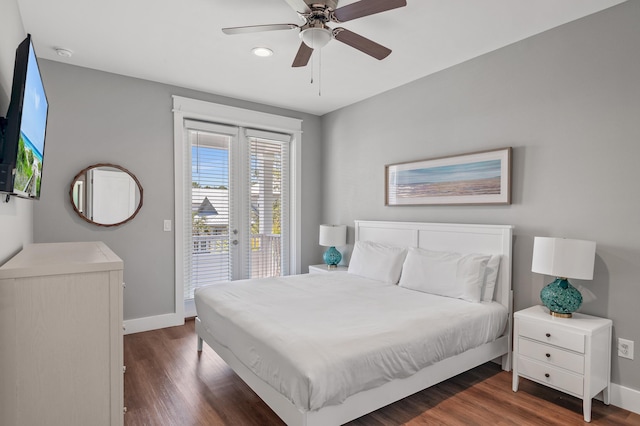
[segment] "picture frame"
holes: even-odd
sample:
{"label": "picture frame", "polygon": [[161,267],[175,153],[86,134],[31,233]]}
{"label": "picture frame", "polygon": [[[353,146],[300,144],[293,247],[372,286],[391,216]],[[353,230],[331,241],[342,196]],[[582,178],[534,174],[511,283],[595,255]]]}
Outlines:
{"label": "picture frame", "polygon": [[385,206],[452,205],[511,205],[511,161],[512,147],[497,149],[415,161],[385,165]]}

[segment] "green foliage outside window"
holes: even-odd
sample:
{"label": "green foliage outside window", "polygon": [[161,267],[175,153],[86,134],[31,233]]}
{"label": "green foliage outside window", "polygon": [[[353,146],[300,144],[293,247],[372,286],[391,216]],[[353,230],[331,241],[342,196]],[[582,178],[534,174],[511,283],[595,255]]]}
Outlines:
{"label": "green foliage outside window", "polygon": [[[21,190],[26,190],[30,180],[33,175],[33,165],[35,161],[35,158],[31,150],[26,150],[24,140],[21,134],[19,141],[17,157],[16,168],[16,173],[14,185],[17,188]],[[39,191],[40,178],[34,184]],[[38,166],[38,170],[41,171],[41,165],[39,162]]]}

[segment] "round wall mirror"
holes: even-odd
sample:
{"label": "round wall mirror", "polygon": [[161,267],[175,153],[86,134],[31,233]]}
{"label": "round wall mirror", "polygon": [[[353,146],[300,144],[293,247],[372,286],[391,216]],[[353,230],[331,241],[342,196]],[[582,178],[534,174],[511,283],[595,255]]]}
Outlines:
{"label": "round wall mirror", "polygon": [[108,227],[121,225],[133,219],[142,207],[143,199],[143,189],[136,176],[126,169],[118,165],[102,163],[89,166],[78,173],[74,178],[70,187],[70,199],[76,213],[84,220],[95,225]]}

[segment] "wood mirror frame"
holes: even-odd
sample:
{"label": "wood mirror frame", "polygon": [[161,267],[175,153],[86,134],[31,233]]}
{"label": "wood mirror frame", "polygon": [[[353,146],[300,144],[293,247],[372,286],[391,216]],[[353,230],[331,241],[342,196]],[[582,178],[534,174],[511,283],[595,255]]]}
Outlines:
{"label": "wood mirror frame", "polygon": [[[143,204],[143,188],[136,176],[128,170],[121,166],[108,163],[98,163],[89,166],[80,171],[74,178],[71,183],[69,191],[70,202],[75,212],[85,221],[92,224],[103,227],[108,227],[119,226],[132,220],[139,212]],[[87,190],[93,191],[87,186],[79,184],[81,183],[86,184],[87,180],[87,174],[97,169],[108,171],[117,171],[126,173],[131,180],[135,185],[137,189],[133,196],[137,203],[133,212],[127,217],[120,219],[116,222],[112,223],[102,223],[93,219],[94,215],[88,217],[85,213],[85,200],[87,200]]]}

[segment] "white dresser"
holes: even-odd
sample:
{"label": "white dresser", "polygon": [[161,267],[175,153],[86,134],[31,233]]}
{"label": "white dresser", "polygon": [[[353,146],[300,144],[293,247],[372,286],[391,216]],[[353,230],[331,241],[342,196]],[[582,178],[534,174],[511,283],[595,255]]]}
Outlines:
{"label": "white dresser", "polygon": [[0,424],[4,426],[58,425],[63,426],[110,426],[123,424],[123,320],[122,302],[123,282],[123,261],[102,242],[31,244],[0,268]]}
{"label": "white dresser", "polygon": [[513,391],[517,392],[520,376],[524,377],[582,399],[584,419],[587,422],[591,421],[591,403],[593,397],[602,391],[604,404],[609,404],[612,320],[578,313],[574,313],[572,318],[557,318],[550,315],[548,309],[542,306],[534,306],[514,313],[514,342]]}

